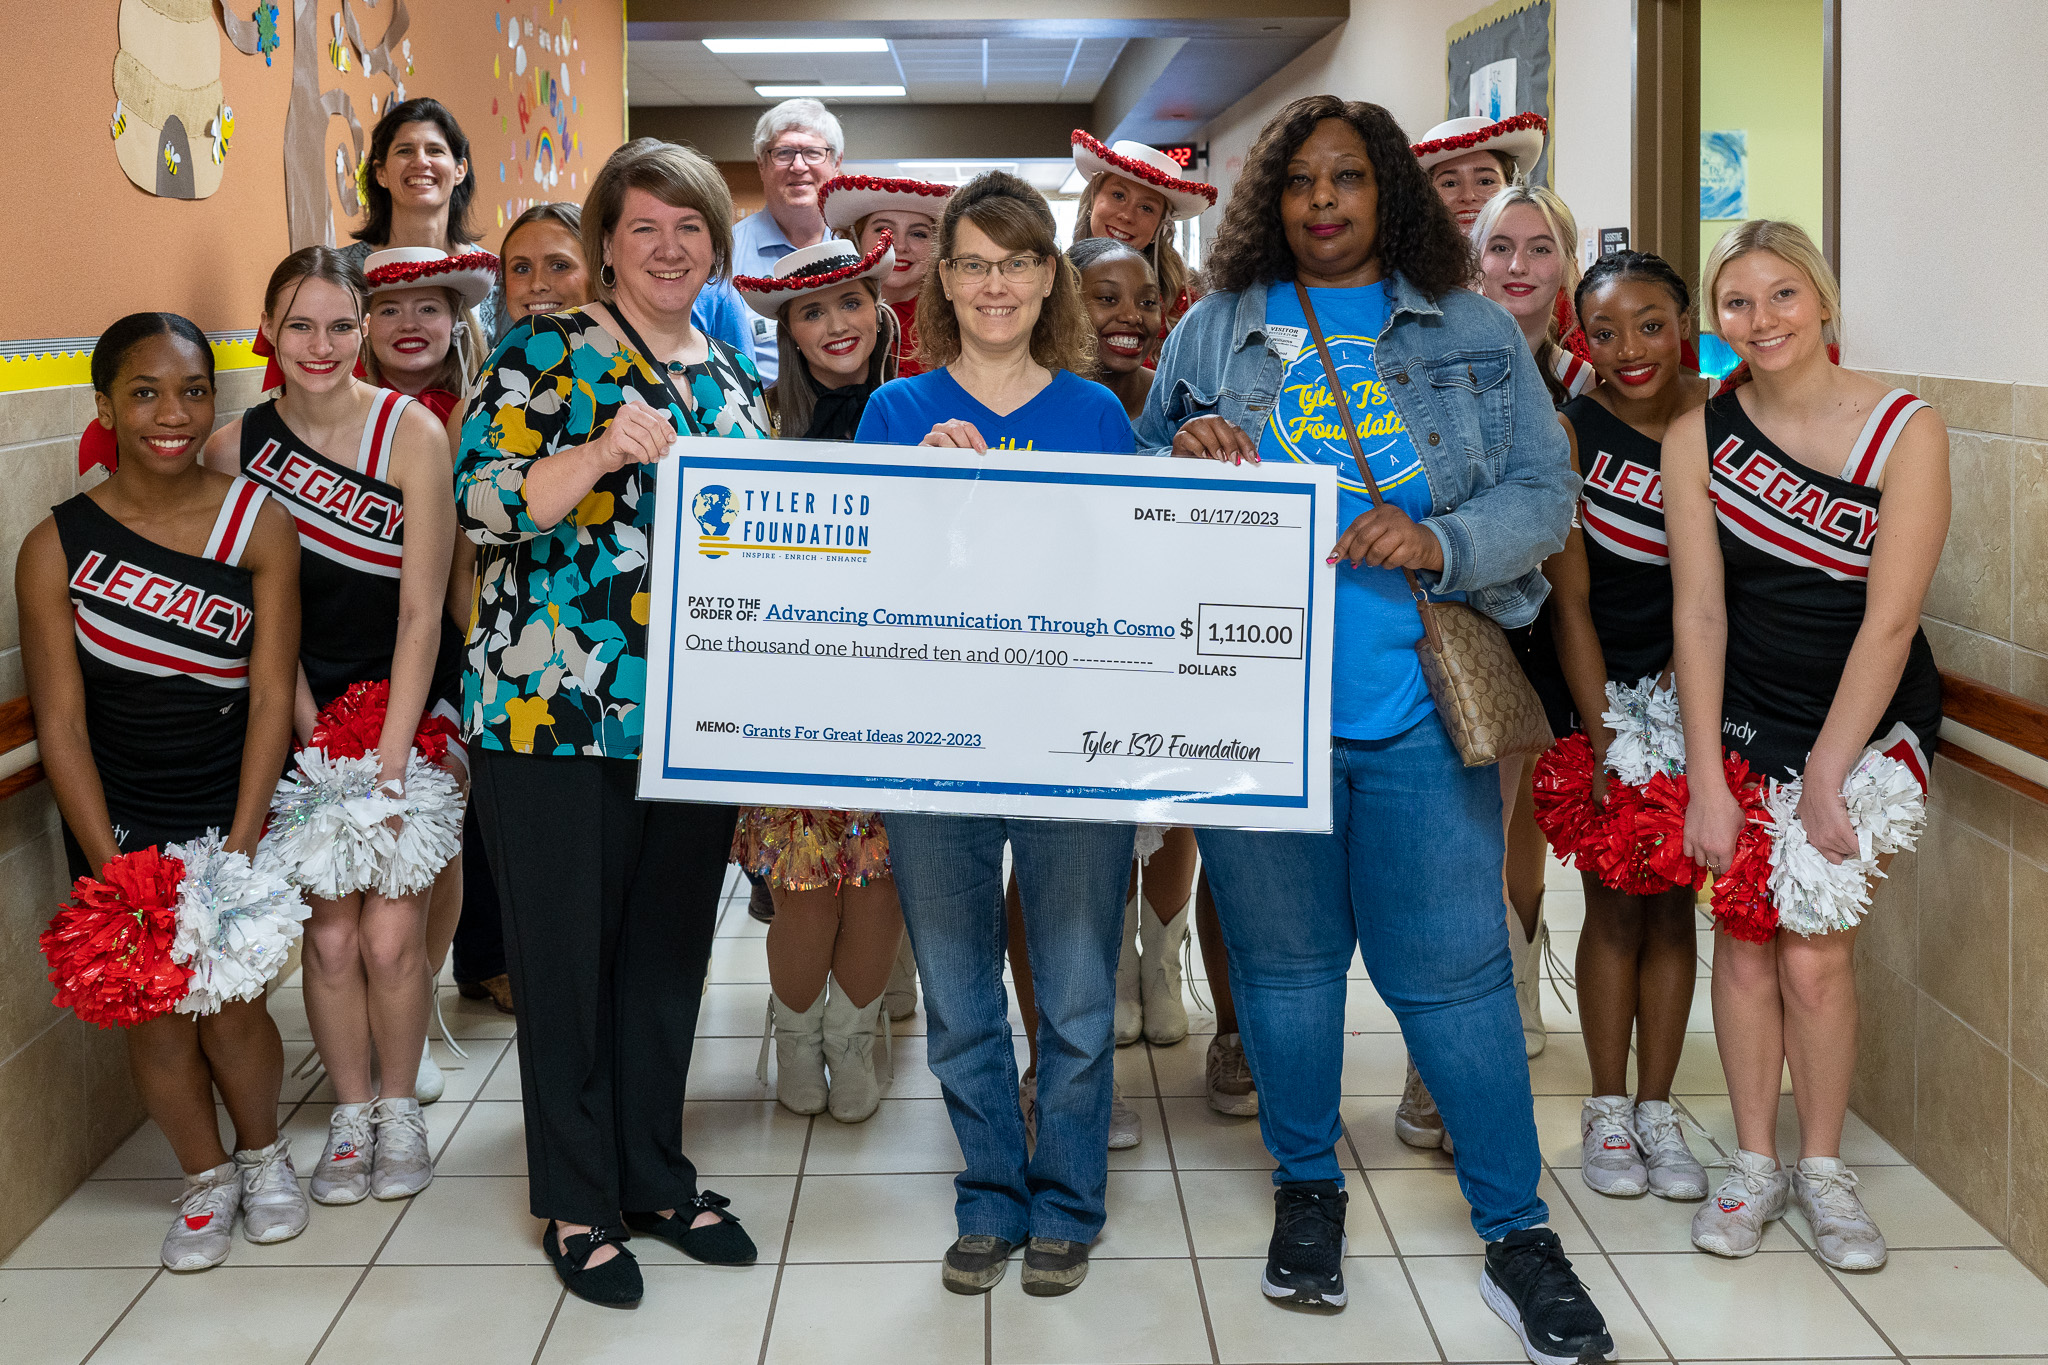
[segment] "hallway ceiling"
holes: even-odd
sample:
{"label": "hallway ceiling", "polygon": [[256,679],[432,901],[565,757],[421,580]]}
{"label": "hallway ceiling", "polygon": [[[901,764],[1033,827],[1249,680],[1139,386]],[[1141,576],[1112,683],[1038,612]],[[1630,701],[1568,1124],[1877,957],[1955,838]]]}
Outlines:
{"label": "hallway ceiling", "polygon": [[891,38],[889,51],[878,53],[714,54],[696,39],[634,39],[628,45],[628,91],[633,105],[733,105],[771,102],[754,94],[756,84],[902,85],[910,103],[1087,103],[1093,100],[1126,43],[1124,38],[1040,38],[1000,36],[989,38]]}

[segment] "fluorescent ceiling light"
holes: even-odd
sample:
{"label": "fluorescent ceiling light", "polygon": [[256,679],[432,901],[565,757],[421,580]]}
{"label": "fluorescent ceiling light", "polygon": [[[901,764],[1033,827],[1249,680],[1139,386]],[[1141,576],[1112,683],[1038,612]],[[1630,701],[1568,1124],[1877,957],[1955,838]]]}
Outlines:
{"label": "fluorescent ceiling light", "polygon": [[720,54],[778,53],[876,53],[889,51],[887,40],[883,38],[739,38],[703,39],[703,45],[712,52]]}
{"label": "fluorescent ceiling light", "polygon": [[808,85],[757,85],[753,87],[758,96],[777,99],[799,97],[828,98],[853,98],[857,97],[900,98],[907,94],[903,85],[842,85],[812,84]]}

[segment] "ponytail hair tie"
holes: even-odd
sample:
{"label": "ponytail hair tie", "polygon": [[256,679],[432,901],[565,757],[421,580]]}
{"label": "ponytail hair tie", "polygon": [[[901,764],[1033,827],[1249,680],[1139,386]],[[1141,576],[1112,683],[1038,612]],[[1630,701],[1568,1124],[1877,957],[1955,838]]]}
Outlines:
{"label": "ponytail hair tie", "polygon": [[77,468],[79,475],[83,475],[96,466],[102,466],[112,474],[118,467],[118,445],[115,433],[96,419],[89,422],[79,440]]}

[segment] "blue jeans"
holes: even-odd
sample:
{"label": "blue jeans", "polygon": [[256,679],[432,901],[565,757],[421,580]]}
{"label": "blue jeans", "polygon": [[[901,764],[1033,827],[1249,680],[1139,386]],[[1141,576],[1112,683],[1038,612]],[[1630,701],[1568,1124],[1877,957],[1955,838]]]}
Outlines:
{"label": "blue jeans", "polygon": [[1464,768],[1433,714],[1391,740],[1332,742],[1332,834],[1202,830],[1197,835],[1231,961],[1231,979],[1245,1050],[1259,1094],[1262,1137],[1277,1163],[1275,1183],[1343,1180],[1333,1149],[1342,1136],[1339,1106],[1347,970],[1356,944],[1375,986],[1400,1023],[1407,1047],[1456,1144],[1456,1173],[1480,1237],[1489,1241],[1548,1220],[1537,1190],[1541,1167],[1528,1067],[1514,994],[1501,879],[1503,848],[1496,769]]}
{"label": "blue jeans", "polygon": [[[956,1216],[960,1235],[993,1235],[1018,1244],[1030,1236],[1091,1242],[1105,1223],[1108,1130],[1113,1082],[1114,982],[1134,838],[1132,825],[893,813],[886,818],[893,874],[917,961],[927,1018],[927,1060],[939,1080],[966,1167],[956,1179]],[[1036,1153],[1028,1157],[1003,977],[1006,939],[1002,859],[1008,840],[1025,908],[1026,937],[1039,1015],[1038,1123]]]}

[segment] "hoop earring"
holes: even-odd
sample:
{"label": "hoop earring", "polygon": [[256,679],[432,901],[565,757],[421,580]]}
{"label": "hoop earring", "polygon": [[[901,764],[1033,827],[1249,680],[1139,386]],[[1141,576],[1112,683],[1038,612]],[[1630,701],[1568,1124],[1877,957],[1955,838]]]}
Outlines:
{"label": "hoop earring", "polygon": [[600,282],[606,289],[616,288],[616,273],[611,264],[607,262],[601,265],[599,273]]}

